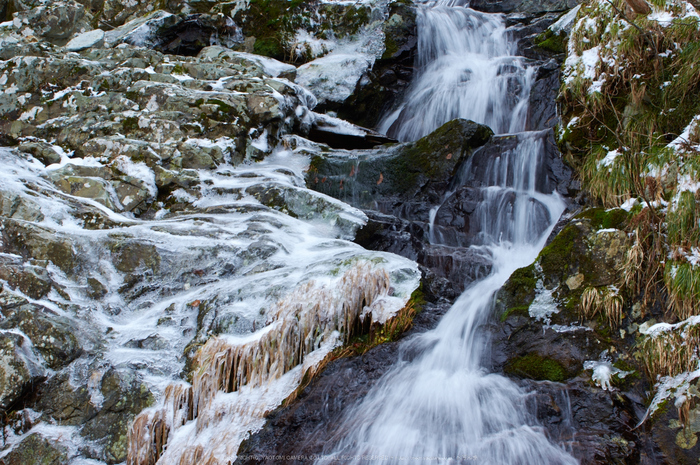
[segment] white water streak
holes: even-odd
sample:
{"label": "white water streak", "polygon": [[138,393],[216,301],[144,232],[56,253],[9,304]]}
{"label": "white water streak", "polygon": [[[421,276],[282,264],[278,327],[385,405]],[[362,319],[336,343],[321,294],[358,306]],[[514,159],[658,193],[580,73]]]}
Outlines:
{"label": "white water streak", "polygon": [[[494,295],[514,270],[533,262],[565,205],[558,194],[537,192],[536,188],[542,165],[543,148],[541,134],[521,133],[516,148],[493,160],[483,181],[488,185],[482,202],[474,214],[481,227],[478,247],[492,256],[494,265],[492,274],[466,290],[434,330],[410,339],[402,345],[400,362],[382,378],[363,400],[346,414],[344,425],[327,448],[323,464],[329,459],[351,464],[367,463],[378,464],[420,463],[441,464],[472,463],[505,465],[528,464],[573,464],[578,462],[548,439],[543,428],[538,426],[524,407],[527,394],[506,377],[486,372],[480,363],[488,340],[480,328],[492,312]],[[453,118],[463,117],[491,125],[495,132],[515,132],[524,130],[532,69],[524,69],[520,58],[511,56],[516,46],[507,39],[502,17],[475,12],[468,9],[438,6],[421,10],[419,20],[419,62],[421,70],[407,100],[397,112],[386,120],[384,129],[403,140],[418,138]]]}
{"label": "white water streak", "polygon": [[489,126],[497,133],[515,133],[523,130],[533,68],[526,67],[523,58],[515,56],[516,44],[509,39],[502,16],[482,13],[466,8],[454,8],[440,5],[431,7],[418,7],[418,36],[417,77],[410,87],[403,103],[380,123],[378,130],[402,141],[416,140],[428,134],[445,123],[457,118],[466,118]]}

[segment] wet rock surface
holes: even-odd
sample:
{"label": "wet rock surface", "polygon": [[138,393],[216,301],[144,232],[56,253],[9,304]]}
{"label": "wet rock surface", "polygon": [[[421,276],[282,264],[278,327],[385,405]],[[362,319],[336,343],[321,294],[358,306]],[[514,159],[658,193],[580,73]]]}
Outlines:
{"label": "wet rock surface", "polygon": [[[621,463],[689,463],[694,452],[675,446],[678,429],[672,427],[676,413],[666,412],[653,419],[646,418],[646,398],[651,387],[635,350],[635,331],[642,315],[634,308],[626,309],[619,326],[609,321],[604,309],[590,316],[583,309],[582,298],[587,289],[617,289],[629,239],[622,230],[629,214],[622,210],[587,209],[567,220],[564,227],[543,250],[534,265],[516,271],[496,296],[494,321],[488,325],[494,346],[486,362],[493,369],[521,379],[520,383],[532,392],[533,408],[539,420],[552,436],[568,447],[584,464]],[[610,388],[595,379],[596,373],[586,362],[602,363],[610,368]]]}
{"label": "wet rock surface", "polygon": [[[347,407],[362,399],[383,375],[391,368],[401,361],[400,341],[380,345],[357,357],[339,359],[331,362],[319,376],[302,393],[294,402],[271,413],[264,428],[253,435],[241,445],[236,464],[276,464],[275,456],[302,457],[288,461],[292,463],[313,463],[313,456],[323,456],[325,445],[337,435],[342,435],[342,426]],[[405,337],[434,328],[443,314],[450,308],[448,303],[435,304],[427,303],[415,318],[413,329],[406,333]]]}
{"label": "wet rock surface", "polygon": [[[65,463],[88,459],[113,465],[127,460],[129,428],[135,417],[162,399],[165,380],[187,383],[196,351],[214,335],[248,335],[270,323],[266,310],[300,281],[337,275],[359,259],[387,264],[391,257],[368,251],[386,251],[419,262],[426,302],[405,337],[433,328],[466,286],[491,272],[491,258],[471,248],[483,227],[475,209],[485,194],[488,162],[507,155],[517,140],[512,136],[494,137],[489,129],[461,119],[414,143],[400,144],[370,130],[340,123],[325,110],[365,127],[375,127],[382,114],[398,101],[413,77],[417,38],[415,6],[405,2],[371,5],[260,2],[168,1],[164,2],[0,0],[0,35],[0,145],[4,174],[0,187],[0,410],[5,441],[1,464]],[[629,239],[622,230],[625,212],[586,211],[563,221],[534,265],[517,271],[497,296],[493,321],[487,326],[494,343],[485,363],[531,392],[529,408],[550,436],[586,464],[696,463],[700,410],[689,410],[691,428],[681,429],[678,411],[670,404],[642,423],[651,387],[633,350],[641,319],[636,308],[624,308],[621,324],[612,331],[606,313],[582,314],[583,293],[592,288],[613,297]],[[363,398],[385,372],[410,357],[396,341],[373,348],[361,356],[334,360],[288,405],[270,413],[266,426],[242,445],[237,463],[279,463],[259,456],[322,454],[342,423],[347,407]],[[519,39],[518,51],[537,67],[529,100],[528,130],[539,130],[545,161],[539,189],[572,198],[580,188],[555,147],[551,130],[559,121],[553,102],[559,88],[563,38],[547,30],[575,1],[536,2],[476,1],[470,6],[483,11],[506,13],[510,34]],[[284,158],[274,159],[278,147],[312,159],[308,171]],[[611,369],[610,386],[595,380],[588,361]],[[317,267],[289,254],[298,247],[323,263]],[[403,279],[413,271],[393,262],[392,278]],[[439,235],[443,245],[431,245],[431,236]],[[348,72],[332,75],[339,62]],[[514,199],[503,197],[506,210]]]}

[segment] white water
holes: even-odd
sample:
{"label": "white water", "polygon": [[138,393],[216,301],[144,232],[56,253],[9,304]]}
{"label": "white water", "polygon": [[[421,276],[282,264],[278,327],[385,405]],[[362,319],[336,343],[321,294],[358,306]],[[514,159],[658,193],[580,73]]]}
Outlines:
{"label": "white water", "polygon": [[[507,378],[487,372],[480,364],[489,339],[480,329],[493,309],[493,296],[514,270],[533,262],[565,206],[558,194],[537,192],[535,188],[542,161],[542,138],[536,133],[520,133],[517,148],[493,160],[483,181],[487,186],[483,201],[473,215],[481,226],[478,249],[492,256],[494,265],[492,274],[466,290],[434,330],[410,339],[402,345],[400,362],[381,379],[362,401],[347,413],[344,425],[324,452],[327,456],[318,462],[390,464],[442,464],[473,463],[501,465],[574,464],[578,462],[557,445],[550,442],[543,428],[538,426],[524,406],[528,394]],[[532,71],[523,67],[520,58],[511,57],[516,45],[508,41],[502,17],[480,13],[464,8],[433,6],[420,11],[419,63],[421,72],[404,105],[385,122],[401,140],[414,139],[428,133],[446,121],[459,116],[489,124],[498,133],[524,130]],[[435,235],[431,229],[431,240],[438,240]]]}
{"label": "white water", "polygon": [[443,124],[456,118],[466,118],[489,126],[497,133],[515,133],[523,130],[533,69],[525,66],[523,58],[515,56],[516,44],[510,40],[501,16],[482,13],[466,8],[437,5],[419,8],[417,16],[418,32],[417,75],[409,89],[404,102],[380,123],[378,130],[402,141],[415,140],[428,134]]}

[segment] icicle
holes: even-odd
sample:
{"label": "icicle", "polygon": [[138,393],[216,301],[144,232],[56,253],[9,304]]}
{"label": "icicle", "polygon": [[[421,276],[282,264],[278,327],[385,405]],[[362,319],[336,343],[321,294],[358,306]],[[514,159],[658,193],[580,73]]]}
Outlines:
{"label": "icicle", "polygon": [[[200,432],[211,424],[219,421],[231,412],[216,410],[213,406],[217,394],[238,391],[242,386],[259,387],[277,379],[304,362],[306,356],[315,350],[335,331],[341,332],[344,341],[349,341],[354,327],[367,316],[371,316],[371,306],[379,297],[388,295],[391,279],[385,270],[373,267],[370,263],[360,262],[345,272],[337,286],[319,286],[312,282],[306,283],[276,304],[272,311],[269,325],[258,339],[239,344],[233,343],[222,337],[211,337],[195,355],[192,385],[174,384],[166,388],[163,404],[159,409],[149,409],[138,415],[129,431],[129,444],[128,465],[155,465],[167,444],[169,436],[189,421],[196,420],[196,430]],[[199,446],[182,452],[178,462],[182,465],[219,463],[212,453]],[[239,411],[249,411],[250,415],[263,415],[255,405],[235,405]],[[303,367],[304,373],[314,374],[322,359],[314,365]]]}

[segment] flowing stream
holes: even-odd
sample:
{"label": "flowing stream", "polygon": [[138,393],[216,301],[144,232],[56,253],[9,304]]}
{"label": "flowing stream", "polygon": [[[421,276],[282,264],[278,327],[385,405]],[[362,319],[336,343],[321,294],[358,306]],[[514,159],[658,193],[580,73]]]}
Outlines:
{"label": "flowing stream", "polygon": [[[402,346],[400,361],[346,416],[345,425],[324,452],[332,459],[345,463],[393,464],[398,463],[568,464],[578,462],[557,445],[553,444],[524,407],[527,394],[507,378],[486,371],[480,363],[489,338],[480,329],[492,310],[494,295],[514,270],[533,262],[566,205],[557,193],[536,191],[538,174],[542,172],[542,140],[537,133],[525,132],[528,99],[533,71],[521,57],[513,56],[517,46],[509,39],[502,16],[480,13],[464,7],[441,4],[420,6],[418,19],[419,35],[418,75],[403,104],[385,119],[381,128],[400,140],[415,140],[457,116],[490,125],[496,133],[517,133],[517,148],[492,160],[486,172],[484,199],[473,215],[481,226],[476,248],[492,257],[494,266],[491,274],[465,291],[435,329],[406,341]],[[440,235],[431,233],[431,240],[440,242]]]}

